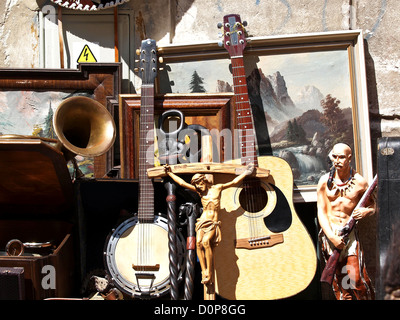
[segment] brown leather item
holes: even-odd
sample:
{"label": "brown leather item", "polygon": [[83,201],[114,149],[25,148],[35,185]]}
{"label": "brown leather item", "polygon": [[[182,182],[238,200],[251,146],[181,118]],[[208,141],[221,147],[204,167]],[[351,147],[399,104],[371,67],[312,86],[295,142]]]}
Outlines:
{"label": "brown leather item", "polygon": [[189,250],[195,250],[196,248],[196,237],[194,236],[189,236],[191,237],[187,237],[187,244],[186,249]]}
{"label": "brown leather item", "polygon": [[112,288],[107,294],[101,294],[102,297],[106,300],[122,300],[122,295],[116,288]]}

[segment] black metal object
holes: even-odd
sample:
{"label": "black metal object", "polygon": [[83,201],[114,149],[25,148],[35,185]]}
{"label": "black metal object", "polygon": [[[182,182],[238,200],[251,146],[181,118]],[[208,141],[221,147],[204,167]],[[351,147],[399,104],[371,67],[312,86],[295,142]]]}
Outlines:
{"label": "black metal object", "polygon": [[[159,118],[158,129],[159,160],[161,164],[171,164],[199,162],[201,158],[201,137],[204,135],[210,135],[209,130],[203,126],[196,124],[186,125],[184,115],[181,111],[174,109],[165,111]],[[185,142],[187,138],[190,142],[189,143]]]}
{"label": "black metal object", "polygon": [[380,300],[384,299],[386,294],[385,287],[393,287],[400,286],[400,271],[397,271],[397,276],[391,271],[396,270],[400,270],[400,265],[397,265],[396,255],[390,253],[390,248],[394,246],[395,241],[397,241],[396,236],[397,229],[400,225],[400,137],[386,137],[378,140],[377,164],[378,174],[378,204],[377,209],[378,213],[377,228],[377,267],[375,288],[376,290],[376,298]]}
{"label": "black metal object", "polygon": [[186,264],[186,268],[184,288],[184,300],[192,300],[194,292],[195,271],[196,257],[196,237],[195,226],[196,220],[200,215],[201,209],[199,203],[188,203],[182,204],[179,209],[181,216],[185,215],[187,223],[187,231]]}

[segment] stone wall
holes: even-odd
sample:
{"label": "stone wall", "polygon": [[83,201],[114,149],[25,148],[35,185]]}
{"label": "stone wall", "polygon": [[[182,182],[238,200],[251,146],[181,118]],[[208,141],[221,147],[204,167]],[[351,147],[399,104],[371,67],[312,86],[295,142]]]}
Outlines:
{"label": "stone wall", "polygon": [[[385,0],[374,1],[362,0],[303,0],[299,1],[283,0],[248,0],[240,2],[232,0],[149,0],[145,1],[131,0],[119,7],[132,9],[135,13],[136,29],[138,44],[142,35],[155,39],[159,45],[168,43],[181,44],[216,40],[218,31],[216,26],[225,14],[238,13],[248,22],[248,31],[251,36],[265,36],[356,29],[362,29],[365,37],[366,59],[372,142],[381,136],[394,136],[400,133],[400,122],[398,93],[400,85],[400,62],[398,45],[400,17],[396,14],[400,8],[400,2]],[[4,0],[0,5],[0,68],[37,68],[39,64],[38,13],[45,5],[52,4],[49,0]]]}

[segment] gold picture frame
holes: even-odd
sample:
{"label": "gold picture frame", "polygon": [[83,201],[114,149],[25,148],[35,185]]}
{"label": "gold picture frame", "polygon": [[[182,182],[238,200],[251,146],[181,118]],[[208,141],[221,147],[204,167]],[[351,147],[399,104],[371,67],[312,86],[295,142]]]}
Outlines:
{"label": "gold picture frame", "polygon": [[[280,143],[289,139],[288,129],[281,127],[297,119],[295,126],[301,121],[301,125],[306,126],[306,137],[308,142],[322,143],[316,140],[312,130],[324,137],[324,152],[318,154],[318,163],[314,165],[313,173],[306,176],[304,171],[296,172],[297,168],[291,165],[295,175],[294,194],[294,202],[316,202],[316,185],[320,176],[327,170],[327,150],[337,139],[344,138],[353,147],[353,165],[369,182],[373,180],[371,146],[363,37],[362,30],[343,31],[248,38],[246,47],[243,54],[253,114],[258,102],[265,120],[260,122],[258,113],[255,125],[259,146],[260,156],[269,149],[275,157],[282,155],[283,150],[287,151],[289,144]],[[182,45],[167,45],[158,47],[158,55],[163,58],[163,70],[159,74],[156,87],[159,94],[178,94],[193,93],[191,83],[196,75],[203,93],[212,94],[231,91],[232,76],[229,70],[230,60],[228,52],[215,41]],[[315,109],[323,116],[322,100],[325,104],[334,103],[345,113],[343,129],[334,131],[320,120],[321,116],[316,113],[307,122],[305,114],[310,118]],[[274,105],[265,103],[271,96],[256,96],[260,90],[267,90],[265,79],[269,80],[269,86],[276,86],[273,92],[286,88],[287,92],[275,97],[283,111],[277,115],[269,114],[277,111]],[[311,104],[311,96],[304,100],[305,106],[300,110],[301,94],[306,94],[300,86],[314,87],[319,90],[312,98],[317,104]],[[288,109],[288,104],[282,103],[282,99],[291,99],[296,108],[296,112]],[[253,73],[258,70],[258,87],[252,88],[254,78]],[[328,140],[324,134],[328,129],[332,131]],[[277,75],[268,73],[275,68]],[[311,154],[305,154],[305,146],[301,152],[307,156]],[[296,96],[296,103],[291,96]],[[288,119],[293,112],[293,119]]]}

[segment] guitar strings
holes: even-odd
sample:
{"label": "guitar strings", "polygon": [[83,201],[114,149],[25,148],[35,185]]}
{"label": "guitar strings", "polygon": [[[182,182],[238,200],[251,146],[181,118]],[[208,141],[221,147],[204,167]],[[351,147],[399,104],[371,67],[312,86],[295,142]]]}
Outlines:
{"label": "guitar strings", "polygon": [[[240,141],[242,165],[247,165],[253,162],[254,166],[258,167],[255,145],[255,135],[252,116],[251,107],[249,101],[244,65],[242,56],[231,57],[233,77],[237,115],[239,131],[241,133],[241,137]],[[244,180],[243,187],[245,196],[243,200],[245,201],[249,218],[248,229],[251,240],[258,237],[257,219],[255,219],[255,213],[263,208],[263,202],[259,195],[254,192],[258,188],[259,181],[255,181],[256,178],[249,178]]]}

